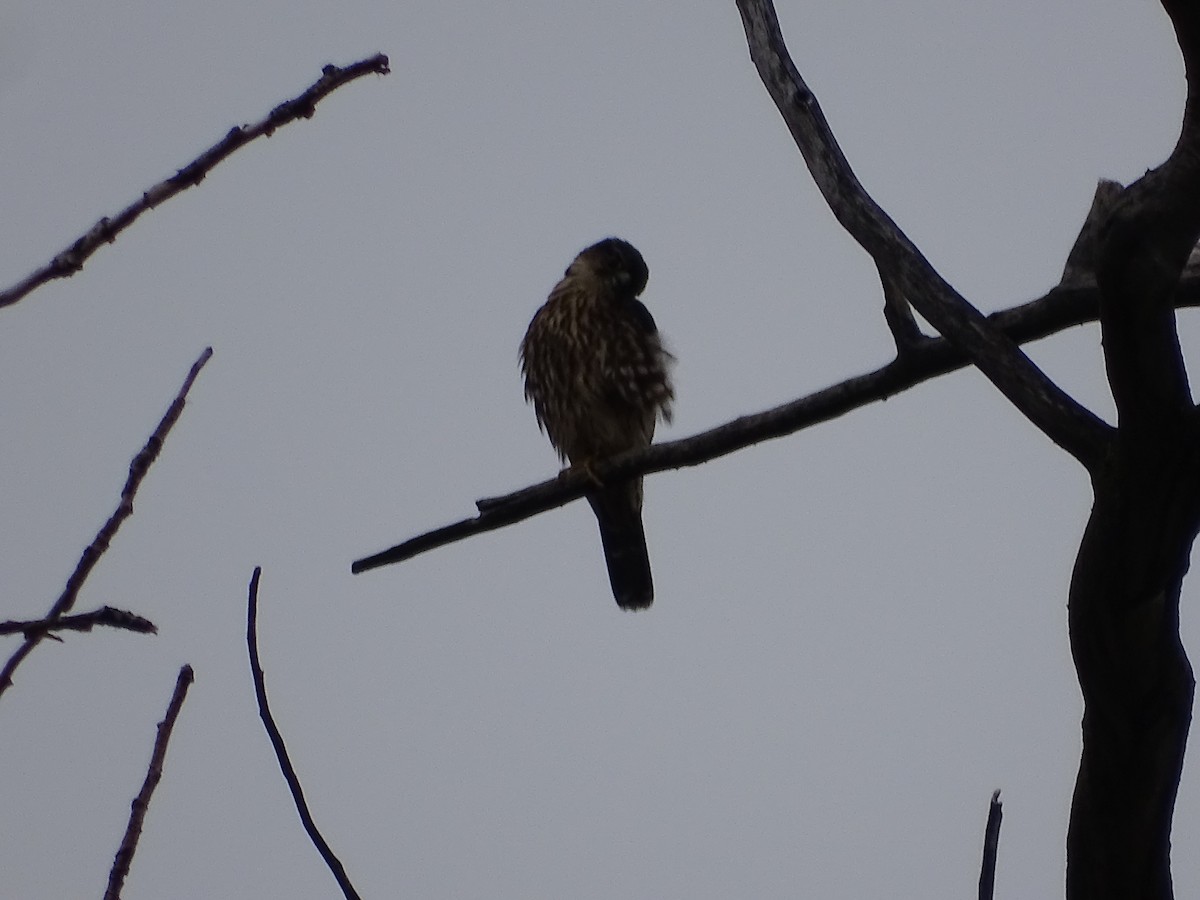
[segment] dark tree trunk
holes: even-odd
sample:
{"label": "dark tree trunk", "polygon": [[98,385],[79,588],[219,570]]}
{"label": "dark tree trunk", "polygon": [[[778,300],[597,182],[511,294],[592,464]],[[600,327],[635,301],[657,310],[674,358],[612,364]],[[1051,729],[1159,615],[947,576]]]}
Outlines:
{"label": "dark tree trunk", "polygon": [[1181,272],[1200,233],[1200,111],[1197,88],[1200,57],[1200,7],[1191,0],[1162,0],[1173,22],[1186,65],[1189,91],[1180,138],[1168,161],[1130,186],[1118,197],[1099,235],[1095,268],[1101,295],[1101,325],[1108,378],[1118,414],[1118,428],[1099,464],[1091,466],[1094,505],[1074,568],[1069,601],[1071,647],[1084,699],[1083,750],[1074,794],[1067,845],[1067,900],[1170,900],[1173,896],[1170,868],[1170,830],[1191,717],[1194,678],[1179,636],[1179,595],[1200,521],[1200,425],[1177,336],[1174,302]]}
{"label": "dark tree trunk", "polygon": [[1200,1],[1160,0],[1173,24],[1185,64],[1189,91],[1180,139],[1167,162],[1125,189],[1103,182],[1092,212],[1068,263],[1065,279],[1097,285],[1106,368],[1119,420],[1115,428],[1097,418],[1044,375],[1026,356],[947,283],[857,182],[812,93],[788,54],[771,0],[738,0],[752,59],[827,203],[842,225],[874,259],[884,285],[887,315],[902,367],[920,341],[911,324],[910,304],[1056,444],[1085,466],[1093,481],[1094,505],[1073,572],[1069,601],[1071,647],[1084,699],[1083,749],[1068,833],[1067,900],[1171,900],[1170,829],[1190,721],[1194,681],[1179,635],[1179,595],[1200,521],[1200,425],[1177,336],[1175,314],[1181,275],[1200,234]]}
{"label": "dark tree trunk", "polygon": [[1071,645],[1084,698],[1083,751],[1073,800],[1067,850],[1067,896],[1072,900],[1171,898],[1170,828],[1190,720],[1194,684],[1191,668],[1179,638],[1179,592],[1200,518],[1200,448],[1194,423],[1181,434],[1150,443],[1118,439],[1111,458],[1094,477],[1094,505],[1073,572],[1069,603]]}

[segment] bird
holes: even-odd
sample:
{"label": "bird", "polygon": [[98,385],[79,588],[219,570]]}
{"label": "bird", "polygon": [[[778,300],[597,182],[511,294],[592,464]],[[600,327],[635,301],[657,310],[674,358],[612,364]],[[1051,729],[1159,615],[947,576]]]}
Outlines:
{"label": "bird", "polygon": [[592,472],[591,465],[611,456],[650,446],[658,419],[671,422],[674,391],[669,373],[675,358],[664,347],[652,314],[638,298],[648,283],[649,270],[640,252],[629,242],[610,236],[580,251],[532,319],[519,348],[525,398],[532,403],[537,421],[564,463],[587,472],[596,486],[585,495],[597,519],[611,588],[617,604],[624,610],[644,610],[653,603],[654,591],[642,518],[643,486],[641,477],[602,484]]}

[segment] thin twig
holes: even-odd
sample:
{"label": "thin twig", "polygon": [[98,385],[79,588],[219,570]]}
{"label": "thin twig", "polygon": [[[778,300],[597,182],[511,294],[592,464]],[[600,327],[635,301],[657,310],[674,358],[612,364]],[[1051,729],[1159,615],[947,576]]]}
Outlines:
{"label": "thin twig", "polygon": [[985,831],[983,855],[978,895],[979,900],[992,900],[1000,830],[1002,817],[1002,805],[999,799],[1001,791],[997,789],[992,793]]}
{"label": "thin twig", "polygon": [[262,567],[255,567],[249,586],[247,640],[251,672],[260,716],[274,749],[279,766],[291,793],[298,813],[308,835],[348,900],[358,900],[359,896],[350,881],[341,862],[320,833],[310,813],[301,784],[290,761],[284,741],[269,708],[266,692],[264,675],[260,662],[257,643],[257,621],[258,585]]}
{"label": "thin twig", "polygon": [[104,900],[119,900],[122,888],[129,871],[152,795],[161,779],[168,743],[189,687],[195,678],[191,665],[184,665],[179,672],[174,691],[164,718],[157,726],[157,734],[149,766],[141,790],[132,802],[130,818],[124,835],[114,859]]}
{"label": "thin twig", "polygon": [[212,355],[212,347],[204,350],[192,366],[177,395],[144,447],[133,459],[117,508],[102,527],[92,542],[83,552],[63,591],[45,618],[46,627],[29,634],[0,671],[0,696],[12,685],[12,676],[19,665],[48,633],[53,622],[59,619],[72,608],[85,581],[123,523],[133,512],[133,501],[141,483],[160,451],[167,436],[183,411],[188,393],[200,371]]}
{"label": "thin twig", "polygon": [[[966,357],[943,338],[923,337],[904,356],[872,372],[842,382],[780,406],[739,418],[686,439],[663,443],[591,465],[593,475],[602,479],[623,478],[697,465],[763,441],[783,437],[877,401],[884,400],[929,379],[967,366]],[[359,573],[408,559],[432,549],[518,522],[580,498],[592,481],[570,470],[559,476],[500,497],[477,500],[479,515],[421,534],[381,552],[354,562],[351,571]],[[1019,344],[1035,340],[1098,318],[1098,294],[1094,284],[1087,286],[1057,287],[1041,298],[988,316],[994,325]],[[1178,306],[1200,306],[1200,275],[1183,279],[1176,297]]]}
{"label": "thin twig", "polygon": [[186,189],[200,183],[214,167],[238,149],[260,136],[268,136],[278,128],[299,118],[311,118],[319,101],[342,85],[370,73],[385,74],[389,72],[388,58],[382,53],[342,68],[332,65],[324,66],[322,77],[300,95],[277,106],[257,124],[234,127],[219,141],[175,174],[150,188],[140,198],[114,216],[101,218],[89,231],[57,255],[46,265],[0,294],[0,308],[14,304],[39,287],[53,280],[71,276],[80,270],[88,258],[104,244],[110,243],[144,213]]}
{"label": "thin twig", "polygon": [[18,621],[11,620],[0,623],[0,635],[22,634],[28,637],[33,634],[67,630],[83,632],[89,631],[98,626],[104,626],[141,633],[157,634],[157,627],[149,620],[130,612],[107,606],[91,612],[58,618]]}

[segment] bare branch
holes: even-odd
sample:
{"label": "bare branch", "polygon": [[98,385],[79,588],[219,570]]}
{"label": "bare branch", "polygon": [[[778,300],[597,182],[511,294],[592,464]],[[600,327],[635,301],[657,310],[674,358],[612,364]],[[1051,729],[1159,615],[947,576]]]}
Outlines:
{"label": "bare branch", "polygon": [[91,631],[95,626],[104,626],[141,633],[157,634],[157,628],[151,621],[133,613],[107,606],[91,612],[72,616],[36,620],[0,622],[0,635],[22,634],[28,637],[36,633],[67,630],[83,632]]}
{"label": "bare branch", "polygon": [[1162,4],[1171,18],[1185,62],[1188,94],[1180,137],[1168,160],[1127,187],[1115,204],[1100,235],[1097,276],[1102,293],[1101,320],[1107,370],[1120,423],[1132,426],[1124,434],[1131,440],[1171,440],[1193,403],[1177,332],[1172,296],[1200,233],[1200,12],[1195,3],[1166,0]]}
{"label": "bare branch", "polygon": [[[904,391],[932,378],[968,365],[963,354],[944,339],[923,337],[907,354],[885,366],[772,409],[744,416],[688,438],[664,443],[593,464],[592,472],[604,481],[698,465],[760,442],[786,436]],[[554,478],[501,497],[478,500],[479,515],[423,534],[352,564],[352,572],[359,573],[408,559],[441,546],[512,524],[580,498],[591,484],[587,477],[569,470]],[[1041,298],[988,316],[990,323],[1018,344],[1035,340],[1098,318],[1098,292],[1095,285],[1057,287]],[[1178,306],[1200,306],[1200,274],[1183,280],[1175,298]]]}
{"label": "bare branch", "polygon": [[90,256],[103,245],[112,242],[141,215],[186,189],[200,183],[214,167],[244,145],[261,136],[269,136],[278,128],[300,118],[311,118],[319,101],[341,86],[366,74],[388,74],[389,59],[381,53],[343,68],[331,65],[324,66],[322,77],[300,95],[277,106],[259,123],[233,128],[219,141],[175,174],[147,190],[142,197],[114,216],[102,218],[85,234],[57,255],[46,265],[0,294],[0,308],[14,304],[39,287],[53,280],[68,277],[79,271]]}
{"label": "bare branch", "polygon": [[838,221],[890,277],[907,300],[943,335],[959,348],[1010,401],[1046,435],[1091,470],[1102,457],[1108,431],[1101,420],[1055,385],[1014,343],[990,325],[981,313],[946,283],[901,230],[873,200],[858,181],[836,141],[815,98],[789,56],[772,3],[768,0],[738,0],[751,56],[765,86],[780,111],[818,187]]}
{"label": "bare branch", "polygon": [[1001,790],[996,789],[992,795],[985,830],[983,856],[978,894],[979,900],[993,900],[995,872],[998,852],[999,836],[1002,818],[1002,805],[999,799]]}
{"label": "bare branch", "polygon": [[188,393],[200,371],[212,355],[212,347],[204,350],[193,364],[178,393],[144,447],[132,460],[127,480],[122,490],[117,508],[102,527],[92,542],[83,552],[63,591],[46,616],[46,627],[29,634],[0,671],[0,696],[12,685],[12,676],[16,669],[52,628],[52,624],[72,608],[84,583],[101,556],[106,550],[122,524],[133,512],[133,501],[142,481],[159,454],[166,438],[182,413]]}
{"label": "bare branch", "polygon": [[1162,4],[1171,20],[1184,61],[1188,91],[1188,95],[1184,113],[1184,131],[1200,126],[1200,9],[1190,0],[1162,0]]}
{"label": "bare branch", "polygon": [[911,306],[894,280],[882,266],[877,263],[877,268],[884,296],[884,316],[893,337],[898,356],[902,356],[919,344],[923,338],[922,334],[913,314]]}
{"label": "bare branch", "polygon": [[1191,411],[1193,402],[1178,336],[1172,294],[1200,233],[1200,161],[1191,158],[1200,150],[1200,139],[1193,150],[1173,157],[1126,188],[1101,233],[1097,278],[1102,293],[1101,320],[1106,366],[1120,425],[1129,424],[1129,437],[1156,437],[1173,431],[1180,418]]}
{"label": "bare branch", "polygon": [[119,900],[122,888],[129,871],[152,795],[161,779],[168,744],[189,687],[195,678],[191,665],[184,665],[180,670],[172,697],[164,718],[157,726],[157,734],[149,766],[141,789],[131,804],[131,815],[124,835],[114,859],[104,900]]}
{"label": "bare branch", "polygon": [[359,896],[350,881],[340,860],[326,842],[314,822],[306,802],[301,784],[290,761],[284,741],[270,711],[266,693],[264,673],[261,667],[257,643],[257,621],[258,587],[262,567],[256,567],[249,585],[247,639],[251,672],[260,716],[272,744],[282,773],[292,795],[293,800],[306,832],[333,875],[347,900],[358,900]]}
{"label": "bare branch", "polygon": [[1100,231],[1124,189],[1120,183],[1102,178],[1098,183],[1094,193],[1092,204],[1074,244],[1068,255],[1060,284],[1075,285],[1095,280],[1099,237]]}

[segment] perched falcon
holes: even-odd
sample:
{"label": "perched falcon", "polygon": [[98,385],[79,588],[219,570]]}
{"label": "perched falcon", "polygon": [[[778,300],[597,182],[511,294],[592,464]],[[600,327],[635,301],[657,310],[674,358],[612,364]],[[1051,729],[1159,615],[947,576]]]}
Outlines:
{"label": "perched falcon", "polygon": [[[673,393],[668,371],[673,358],[663,347],[652,315],[637,298],[647,284],[649,271],[641,255],[629,242],[609,237],[581,251],[532,320],[519,350],[527,400],[533,403],[538,422],[563,460],[583,468],[616,454],[650,445],[658,417],[670,422]],[[653,586],[641,514],[643,493],[642,478],[598,486],[586,496],[598,520],[612,590],[619,607],[630,610],[648,608],[653,600]]]}

